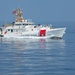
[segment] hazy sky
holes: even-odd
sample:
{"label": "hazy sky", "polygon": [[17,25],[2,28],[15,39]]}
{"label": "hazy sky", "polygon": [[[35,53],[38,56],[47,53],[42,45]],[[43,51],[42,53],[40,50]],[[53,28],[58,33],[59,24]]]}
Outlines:
{"label": "hazy sky", "polygon": [[0,21],[14,21],[15,17],[12,13],[13,10],[19,8],[21,8],[23,10],[23,14],[25,18],[30,19],[32,19],[34,21],[75,21],[75,0],[0,0]]}

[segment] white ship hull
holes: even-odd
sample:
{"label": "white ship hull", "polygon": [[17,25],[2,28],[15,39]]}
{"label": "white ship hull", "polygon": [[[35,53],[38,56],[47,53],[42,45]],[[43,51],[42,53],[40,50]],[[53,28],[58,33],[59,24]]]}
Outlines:
{"label": "white ship hull", "polygon": [[[2,35],[0,30],[0,35],[7,38],[62,38],[65,33],[66,28],[55,28],[55,29],[49,29],[49,30],[45,29],[44,30],[46,30],[46,32],[40,35],[40,30],[38,30],[36,31],[35,29],[34,31],[27,31],[27,32],[13,32],[12,34],[11,32],[7,31],[6,35],[5,32],[7,29],[4,30]],[[43,34],[45,34],[44,36]],[[42,30],[43,30],[43,29]]]}

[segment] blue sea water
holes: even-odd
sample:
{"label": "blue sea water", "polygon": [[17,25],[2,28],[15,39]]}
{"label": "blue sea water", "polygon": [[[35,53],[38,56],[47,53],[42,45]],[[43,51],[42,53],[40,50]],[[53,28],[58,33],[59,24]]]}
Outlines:
{"label": "blue sea water", "polygon": [[21,39],[5,38],[0,38],[0,75],[75,75],[75,22],[52,22],[53,26],[58,27],[65,27],[67,28],[66,33],[63,37],[62,39]]}

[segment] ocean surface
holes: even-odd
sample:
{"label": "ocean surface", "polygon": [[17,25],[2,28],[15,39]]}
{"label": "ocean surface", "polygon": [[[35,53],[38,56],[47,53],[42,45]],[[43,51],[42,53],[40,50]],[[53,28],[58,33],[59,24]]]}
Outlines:
{"label": "ocean surface", "polygon": [[62,39],[21,39],[5,38],[0,38],[0,75],[75,75],[75,22],[52,22],[53,26],[56,27],[66,27],[67,29],[66,28],[66,33],[63,37]]}

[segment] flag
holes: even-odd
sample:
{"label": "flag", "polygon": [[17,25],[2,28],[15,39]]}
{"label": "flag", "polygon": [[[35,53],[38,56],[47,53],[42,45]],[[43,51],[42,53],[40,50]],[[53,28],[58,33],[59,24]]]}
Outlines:
{"label": "flag", "polygon": [[13,14],[16,14],[17,10],[15,10],[11,13]]}

